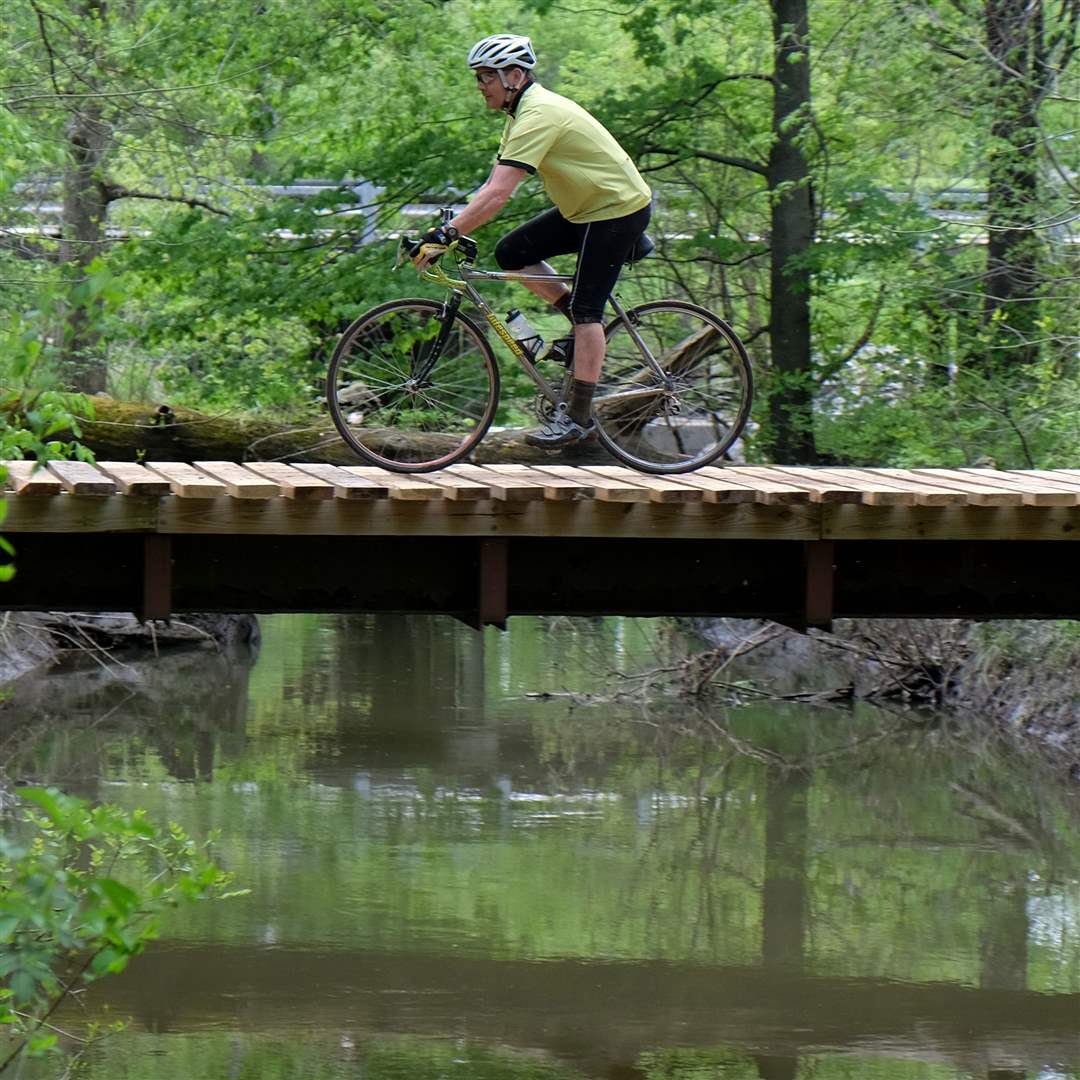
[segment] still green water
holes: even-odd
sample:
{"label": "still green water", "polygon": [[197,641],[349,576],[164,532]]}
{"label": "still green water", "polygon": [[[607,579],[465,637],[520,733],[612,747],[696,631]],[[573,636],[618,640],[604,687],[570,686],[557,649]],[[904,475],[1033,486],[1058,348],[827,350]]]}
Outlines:
{"label": "still green water", "polygon": [[265,619],[260,649],[226,656],[190,652],[138,667],[62,673],[22,685],[10,706],[45,729],[19,767],[24,777],[177,820],[198,836],[218,830],[220,858],[251,897],[184,910],[125,975],[93,986],[84,1005],[90,1014],[131,1017],[129,1028],[96,1048],[80,1075],[98,1079],[363,1077],[367,1080],[744,1080],[910,1080],[980,1077],[1055,1080],[1080,1077],[1080,803],[1035,764],[944,726],[877,710],[765,705],[711,709],[573,700],[564,691],[611,694],[628,688],[624,676],[664,662],[671,633],[656,622],[512,620],[509,631],[477,633],[447,619],[284,616]]}

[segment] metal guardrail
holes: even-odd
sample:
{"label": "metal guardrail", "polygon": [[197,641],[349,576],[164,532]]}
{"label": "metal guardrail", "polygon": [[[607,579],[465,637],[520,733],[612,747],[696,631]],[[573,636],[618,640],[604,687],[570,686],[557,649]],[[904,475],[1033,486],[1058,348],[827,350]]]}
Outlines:
{"label": "metal guardrail", "polygon": [[[326,210],[325,214],[336,219],[364,218],[365,224],[359,243],[363,244],[397,235],[400,229],[381,224],[380,219],[386,216],[400,218],[408,228],[413,221],[433,219],[448,202],[447,196],[416,200],[390,208],[391,214],[387,216],[386,189],[367,181],[346,179],[339,181],[316,179],[300,179],[290,184],[245,183],[239,188],[259,197],[306,199],[319,198],[336,191],[355,200]],[[950,189],[922,194],[883,188],[885,196],[898,203],[912,201],[926,214],[940,222],[971,231],[958,237],[964,243],[975,245],[985,243],[987,193],[983,191]],[[14,190],[28,197],[19,212],[37,220],[37,225],[0,224],[0,234],[59,238],[63,204],[56,200],[61,181],[58,176],[17,183]],[[302,232],[280,229],[269,234],[282,239],[301,239],[332,235],[336,230],[330,229]],[[149,230],[106,228],[106,238],[120,240],[133,236],[150,236]],[[1080,243],[1080,236],[1069,234],[1065,222],[1046,231],[1056,232],[1058,241],[1071,245]],[[212,193],[203,185],[190,194],[205,199]],[[459,201],[450,203],[457,209],[465,204]],[[450,194],[460,199],[462,193],[455,192]]]}

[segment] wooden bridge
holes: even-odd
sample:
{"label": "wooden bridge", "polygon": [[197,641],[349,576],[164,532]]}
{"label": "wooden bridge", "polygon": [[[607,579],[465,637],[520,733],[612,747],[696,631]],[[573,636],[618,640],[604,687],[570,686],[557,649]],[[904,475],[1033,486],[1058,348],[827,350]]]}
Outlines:
{"label": "wooden bridge", "polygon": [[53,463],[35,472],[30,462],[7,462],[7,516],[0,529],[16,547],[17,576],[0,587],[0,609],[132,610],[144,618],[164,618],[175,612],[410,611],[452,614],[475,625],[503,623],[512,614],[732,615],[770,618],[796,626],[827,625],[836,617],[1080,618],[1080,588],[1071,540],[1080,539],[1080,470],[1026,471],[732,467],[658,479],[615,467],[463,465],[415,478],[363,467],[267,463]]}

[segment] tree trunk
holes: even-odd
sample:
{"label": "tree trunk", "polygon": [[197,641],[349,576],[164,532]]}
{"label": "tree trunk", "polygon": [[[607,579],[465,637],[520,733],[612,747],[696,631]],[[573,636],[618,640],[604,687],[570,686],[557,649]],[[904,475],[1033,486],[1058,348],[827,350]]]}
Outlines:
{"label": "tree trunk", "polygon": [[814,235],[812,192],[809,172],[801,143],[809,124],[810,98],[810,71],[807,0],[771,0],[774,40],[774,84],[773,139],[766,173],[771,197],[771,274],[770,327],[774,389],[770,397],[771,446],[773,459],[779,463],[815,464],[817,460],[812,426],[813,382],[810,336],[810,300],[811,272],[806,260]]}
{"label": "tree trunk", "polygon": [[[987,902],[983,904],[982,963],[979,985],[982,989],[1025,991],[1028,985],[1027,973],[1030,929],[1027,907],[1028,890],[1026,877],[1019,874],[994,883]],[[1004,1063],[990,1062],[986,1075],[988,1080],[1025,1080],[1027,1071],[1008,1064],[1008,1051],[998,1050],[998,1055],[1005,1059]]]}
{"label": "tree trunk", "polygon": [[1042,0],[986,0],[986,44],[995,64],[993,148],[990,164],[987,213],[988,237],[983,316],[988,332],[990,370],[1002,371],[1018,363],[1030,363],[1038,358],[1037,329],[1039,308],[1036,298],[1040,284],[1040,240],[1033,228],[1038,216],[1038,150],[1040,135],[1036,113],[1038,92],[1034,60],[1040,49]]}
{"label": "tree trunk", "polygon": [[[111,131],[96,100],[89,98],[75,103],[66,126],[68,158],[64,178],[63,220],[60,256],[67,272],[68,288],[61,330],[61,357],[66,381],[72,389],[91,395],[106,389],[106,362],[100,351],[100,301],[88,295],[84,287],[89,265],[101,252],[105,236],[108,201],[101,173],[106,153],[111,142]],[[106,19],[106,0],[87,0],[79,9],[79,18],[88,24]],[[91,32],[81,42],[80,54],[87,58],[92,54]],[[84,83],[92,93],[97,88],[91,75]]]}

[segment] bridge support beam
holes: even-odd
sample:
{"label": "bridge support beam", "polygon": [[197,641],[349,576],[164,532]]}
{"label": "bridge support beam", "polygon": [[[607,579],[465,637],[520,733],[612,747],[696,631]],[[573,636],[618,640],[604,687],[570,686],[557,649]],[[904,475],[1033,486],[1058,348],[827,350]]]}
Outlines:
{"label": "bridge support beam", "polygon": [[616,537],[231,535],[122,533],[110,530],[90,533],[14,533],[18,574],[0,589],[0,610],[134,611],[144,618],[165,618],[175,612],[422,612],[455,616],[474,626],[502,624],[509,615],[715,615],[769,619],[805,629],[841,618],[1080,618],[1080,593],[1075,544],[1026,541],[771,540],[645,539]]}
{"label": "bridge support beam", "polygon": [[509,611],[508,568],[508,540],[504,538],[484,538],[479,541],[479,585],[478,626],[493,625],[505,630]]}
{"label": "bridge support beam", "polygon": [[142,621],[168,619],[172,613],[172,544],[170,535],[146,534],[143,539],[143,564],[141,604],[137,616]]}
{"label": "bridge support beam", "polygon": [[807,626],[830,631],[834,614],[835,580],[835,543],[830,540],[806,541],[804,548],[805,572],[805,622]]}

